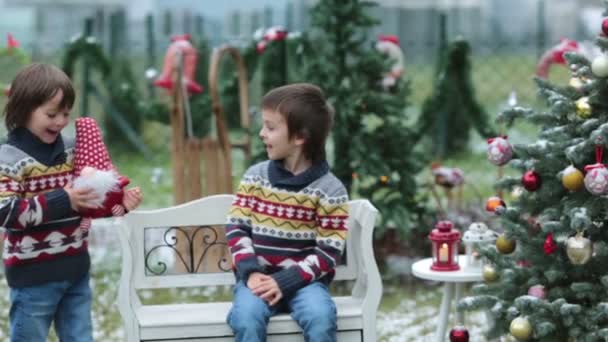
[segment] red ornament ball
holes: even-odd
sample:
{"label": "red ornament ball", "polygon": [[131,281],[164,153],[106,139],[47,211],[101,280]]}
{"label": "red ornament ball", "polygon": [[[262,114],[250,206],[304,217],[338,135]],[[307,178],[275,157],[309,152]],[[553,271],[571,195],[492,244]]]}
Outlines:
{"label": "red ornament ball", "polygon": [[604,18],[602,22],[602,31],[604,36],[608,36],[608,18]]}
{"label": "red ornament ball", "polygon": [[545,254],[547,255],[551,255],[552,254],[556,251],[557,247],[557,246],[553,238],[553,234],[551,233],[550,232],[547,236],[543,245],[543,249]]}
{"label": "red ornament ball", "polygon": [[457,326],[450,331],[449,336],[449,341],[452,342],[468,342],[469,340],[469,333],[467,329],[465,327],[461,326]]}
{"label": "red ornament ball", "polygon": [[526,171],[522,177],[522,184],[525,189],[529,191],[535,191],[539,189],[542,183],[541,177],[540,176],[537,172],[533,171]]}

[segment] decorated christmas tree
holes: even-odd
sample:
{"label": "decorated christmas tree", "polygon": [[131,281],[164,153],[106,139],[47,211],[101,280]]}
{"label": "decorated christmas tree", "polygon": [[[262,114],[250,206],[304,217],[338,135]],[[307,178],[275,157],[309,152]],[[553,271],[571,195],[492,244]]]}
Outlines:
{"label": "decorated christmas tree", "polygon": [[[567,53],[565,57],[572,73],[572,78],[568,85],[555,85],[541,79],[536,79],[540,95],[547,101],[548,109],[544,111],[515,107],[503,111],[498,118],[499,123],[508,125],[517,120],[527,120],[539,125],[538,141],[523,145],[500,136],[489,141],[488,157],[496,165],[508,164],[521,171],[522,176],[501,179],[496,186],[503,189],[522,187],[526,190],[513,202],[487,208],[499,217],[504,232],[493,246],[483,249],[482,254],[488,259],[482,271],[485,282],[474,287],[472,296],[460,301],[459,309],[488,309],[493,324],[488,333],[493,336],[509,334],[521,341],[596,341],[608,339],[608,272],[605,267],[608,262],[608,174],[603,153],[608,143],[608,58],[604,53],[592,61],[574,53]],[[604,51],[608,46],[608,19],[605,19],[597,43]]]}
{"label": "decorated christmas tree", "polygon": [[394,84],[383,83],[383,79],[395,62],[377,50],[374,43],[369,41],[364,33],[378,22],[368,14],[373,3],[357,0],[329,0],[318,2],[311,11],[312,23],[311,38],[315,53],[307,62],[307,81],[321,85],[335,110],[334,126],[332,132],[334,159],[331,163],[335,173],[351,192],[352,197],[358,195],[370,199],[382,214],[382,228],[393,227],[404,233],[421,226],[414,223],[419,220],[422,209],[418,203],[424,203],[415,198],[417,184],[414,177],[421,168],[421,157],[413,153],[414,142],[410,128],[406,126],[407,118],[405,113],[410,85],[402,78],[396,78]]}

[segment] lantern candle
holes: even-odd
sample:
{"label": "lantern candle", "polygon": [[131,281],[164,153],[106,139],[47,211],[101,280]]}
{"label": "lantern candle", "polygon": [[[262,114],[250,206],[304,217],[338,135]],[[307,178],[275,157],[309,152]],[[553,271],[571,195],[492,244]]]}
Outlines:
{"label": "lantern candle", "polygon": [[439,261],[442,262],[448,262],[449,258],[448,257],[449,253],[448,246],[446,243],[443,243],[440,248],[439,253]]}

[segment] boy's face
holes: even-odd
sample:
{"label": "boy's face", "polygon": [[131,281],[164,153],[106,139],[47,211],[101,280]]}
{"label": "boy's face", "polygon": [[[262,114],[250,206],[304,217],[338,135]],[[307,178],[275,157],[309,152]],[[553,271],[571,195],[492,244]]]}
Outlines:
{"label": "boy's face", "polygon": [[301,150],[305,140],[300,138],[295,137],[289,138],[289,135],[287,123],[284,117],[276,111],[267,109],[262,110],[263,125],[259,135],[262,139],[265,145],[268,158],[272,160],[282,160],[294,155]]}
{"label": "boy's face", "polygon": [[69,122],[69,109],[65,108],[59,108],[59,106],[63,97],[63,92],[59,89],[54,97],[37,108],[34,111],[26,124],[26,128],[36,136],[43,142],[49,144],[55,142],[61,131]]}

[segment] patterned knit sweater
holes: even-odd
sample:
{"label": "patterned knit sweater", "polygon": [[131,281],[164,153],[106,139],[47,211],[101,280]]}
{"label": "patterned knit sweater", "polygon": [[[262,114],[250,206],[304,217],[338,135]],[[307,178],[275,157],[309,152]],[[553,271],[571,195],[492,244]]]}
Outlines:
{"label": "patterned knit sweater", "polygon": [[229,213],[226,230],[229,245],[237,278],[246,282],[251,272],[260,272],[271,275],[275,279],[285,298],[289,298],[299,289],[314,281],[331,282],[335,273],[335,268],[344,250],[347,231],[348,205],[347,193],[341,182],[329,171],[329,167],[325,161],[314,165],[304,172],[295,176],[285,169],[280,161],[266,161],[250,167],[244,175]]}
{"label": "patterned knit sweater", "polygon": [[79,227],[81,219],[79,215],[72,210],[67,192],[63,188],[72,177],[74,144],[73,140],[63,140],[61,136],[52,144],[45,144],[25,128],[17,128],[10,133],[6,144],[0,146],[0,227],[5,228],[3,257],[8,284],[12,287],[25,287],[38,285],[53,281],[76,281],[89,271],[90,261],[87,248],[88,230]]}

